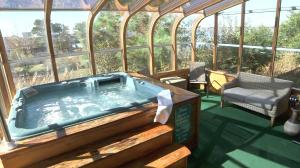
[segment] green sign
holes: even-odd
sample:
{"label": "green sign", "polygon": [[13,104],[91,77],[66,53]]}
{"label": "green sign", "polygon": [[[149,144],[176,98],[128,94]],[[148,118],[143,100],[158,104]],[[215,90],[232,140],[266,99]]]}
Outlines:
{"label": "green sign", "polygon": [[192,113],[192,104],[185,104],[187,105],[183,105],[175,109],[175,128],[174,132],[175,142],[177,143],[181,143],[185,142],[190,139],[191,135],[191,131],[192,127],[191,125]]}

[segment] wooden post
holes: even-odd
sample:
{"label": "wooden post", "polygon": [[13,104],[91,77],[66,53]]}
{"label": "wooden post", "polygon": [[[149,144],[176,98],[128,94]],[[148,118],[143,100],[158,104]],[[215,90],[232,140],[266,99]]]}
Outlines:
{"label": "wooden post", "polygon": [[12,142],[12,140],[8,130],[7,123],[6,124],[5,119],[1,110],[0,108],[0,130],[1,130],[5,141],[8,142]]}
{"label": "wooden post", "polygon": [[96,16],[101,9],[105,4],[108,1],[106,0],[100,0],[102,1],[98,1],[97,3],[92,9],[89,15],[87,23],[87,38],[89,52],[89,56],[91,64],[91,70],[93,75],[95,75],[97,74],[96,69],[95,57],[93,43],[93,26],[94,20]]}
{"label": "wooden post", "polygon": [[4,42],[1,31],[0,32],[0,51],[1,59],[0,61],[2,62],[4,71],[4,75],[7,83],[10,95],[10,100],[12,100],[12,99],[16,93],[16,90],[15,85],[13,79],[12,70],[11,72],[10,66],[9,64],[7,55]]}
{"label": "wooden post", "polygon": [[120,45],[122,46],[120,46],[122,50],[122,57],[123,71],[126,72],[128,71],[127,58],[127,45],[126,41],[127,33],[127,27],[129,20],[131,16],[129,13],[130,12],[125,12],[123,16],[123,19],[121,23],[120,32]]}
{"label": "wooden post", "polygon": [[192,43],[191,41],[192,45],[192,54],[191,61],[194,62],[196,61],[197,50],[196,46],[197,47],[196,45],[197,41],[196,42],[197,33],[197,29],[202,20],[205,18],[203,14],[202,17],[201,15],[198,19],[197,18],[193,24],[192,29],[192,37],[191,35],[192,39],[191,37]]}
{"label": "wooden post", "polygon": [[45,21],[45,27],[47,36],[48,50],[50,54],[51,60],[52,69],[55,81],[56,82],[60,81],[59,80],[57,69],[56,61],[55,58],[55,54],[53,45],[51,29],[51,15],[52,5],[53,1],[51,0],[46,0],[44,5]]}
{"label": "wooden post", "polygon": [[184,14],[180,14],[175,20],[172,27],[172,34],[171,32],[172,43],[173,51],[171,59],[172,65],[172,70],[176,71],[178,67],[177,66],[177,37],[176,39],[177,31],[178,27],[181,22],[184,18],[185,17]]}
{"label": "wooden post", "polygon": [[270,76],[272,76],[273,78],[274,74],[275,64],[277,44],[278,37],[279,31],[280,12],[281,10],[281,0],[277,0],[276,14],[274,30],[272,44],[272,62],[270,68]]}
{"label": "wooden post", "polygon": [[117,10],[122,11],[128,11],[128,5],[124,5],[119,1],[121,0],[114,0],[114,5],[116,6]]}
{"label": "wooden post", "polygon": [[217,12],[214,16],[214,34],[213,45],[214,43],[213,50],[213,70],[217,70],[217,53],[218,37],[218,14]]}
{"label": "wooden post", "polygon": [[158,20],[161,16],[158,12],[156,13],[155,13],[151,20],[149,34],[149,45],[150,55],[149,59],[150,65],[149,64],[150,75],[153,75],[155,72],[155,66],[154,49],[154,38],[155,26]]}
{"label": "wooden post", "polygon": [[159,8],[159,12],[154,14],[154,15],[151,20],[149,34],[149,42],[150,56],[149,61],[150,59],[150,66],[149,64],[150,73],[152,76],[155,72],[154,71],[155,67],[154,48],[154,35],[155,27],[157,23],[158,20],[163,16],[169,12],[175,9],[188,2],[188,0],[178,1],[178,0],[176,1],[171,1],[167,3],[163,6],[160,6]]}
{"label": "wooden post", "polygon": [[11,101],[11,99],[6,86],[4,85],[6,84],[5,79],[3,75],[2,69],[0,66],[0,102],[2,99],[3,105],[1,103],[0,106],[2,106],[2,108],[0,108],[5,114],[8,114],[10,109],[12,99]]}
{"label": "wooden post", "polygon": [[[141,9],[143,8],[151,2],[152,1],[146,0],[144,0],[142,3],[142,5],[136,6],[135,6],[133,10],[129,12],[127,10],[123,15],[123,19],[121,23],[120,32],[120,42],[121,46],[120,46],[122,50],[122,55],[123,71],[126,72],[128,71],[127,58],[127,45],[126,41],[127,35],[127,28],[130,18],[135,14]],[[130,5],[128,8],[129,9],[131,9]]]}
{"label": "wooden post", "polygon": [[245,12],[246,2],[243,2],[241,8],[241,18],[240,33],[239,49],[238,55],[237,70],[238,74],[241,70],[242,62],[243,51],[244,39],[244,33],[245,17]]}

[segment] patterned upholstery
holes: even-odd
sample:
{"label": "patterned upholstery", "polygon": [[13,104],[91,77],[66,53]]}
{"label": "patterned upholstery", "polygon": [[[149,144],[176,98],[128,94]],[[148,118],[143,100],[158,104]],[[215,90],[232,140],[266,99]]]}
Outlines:
{"label": "patterned upholstery", "polygon": [[222,97],[222,101],[226,101],[240,106],[263,114],[271,117],[275,117],[288,110],[288,101],[291,91],[291,87],[293,86],[293,82],[291,81],[259,75],[241,72],[237,76],[237,78],[231,82],[225,84],[222,88],[221,93]]}

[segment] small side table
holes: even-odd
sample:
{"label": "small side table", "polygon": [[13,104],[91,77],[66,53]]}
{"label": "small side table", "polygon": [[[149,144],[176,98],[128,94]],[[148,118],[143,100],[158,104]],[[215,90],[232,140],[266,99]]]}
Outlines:
{"label": "small side table", "polygon": [[161,78],[160,81],[164,83],[169,84],[174,86],[179,87],[183,89],[187,89],[187,80],[183,78],[176,76],[172,77]]}
{"label": "small side table", "polygon": [[284,125],[284,132],[287,134],[291,136],[295,136],[299,134],[300,132],[300,121],[298,120],[298,116],[300,112],[300,109],[298,108],[291,108],[292,112],[292,114],[289,120],[286,121]]}

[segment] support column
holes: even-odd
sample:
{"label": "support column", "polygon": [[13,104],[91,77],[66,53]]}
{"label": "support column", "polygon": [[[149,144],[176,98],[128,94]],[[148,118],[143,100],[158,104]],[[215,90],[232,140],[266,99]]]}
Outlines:
{"label": "support column", "polygon": [[139,5],[133,4],[133,6],[128,6],[129,11],[126,11],[123,15],[123,19],[121,24],[120,33],[120,42],[122,51],[122,55],[123,71],[126,72],[128,71],[127,58],[127,45],[126,41],[127,35],[127,28],[130,18],[138,12],[139,10],[143,8],[151,2],[150,0],[141,0],[140,2],[139,0]]}
{"label": "support column", "polygon": [[126,72],[128,71],[127,58],[127,45],[126,41],[127,33],[127,26],[131,16],[129,13],[130,12],[125,12],[123,16],[123,18],[120,29],[120,45],[122,46],[120,46],[122,50],[122,57],[123,71]]}
{"label": "support column", "polygon": [[89,56],[91,64],[91,70],[93,75],[95,75],[97,74],[96,69],[95,57],[93,43],[93,26],[94,20],[99,11],[100,11],[105,4],[106,4],[107,0],[100,0],[102,1],[98,1],[94,8],[91,11],[88,18],[87,25],[87,38],[89,52]]}
{"label": "support column", "polygon": [[239,49],[238,55],[237,70],[238,74],[241,70],[242,62],[243,51],[244,39],[244,33],[245,17],[245,12],[246,2],[243,2],[241,8],[241,18],[240,33]]}
{"label": "support column", "polygon": [[177,40],[176,36],[178,27],[181,22],[184,18],[185,17],[184,14],[180,14],[175,20],[173,24],[171,36],[172,40],[172,43],[173,51],[171,59],[172,65],[172,70],[175,71],[177,70]]}
{"label": "support column", "polygon": [[2,132],[4,140],[4,142],[12,142],[11,136],[10,136],[6,122],[2,112],[0,108],[0,128]]}
{"label": "support column", "polygon": [[3,75],[2,69],[0,66],[0,101],[4,102],[2,103],[4,104],[0,104],[2,111],[6,114],[6,116],[8,115],[11,105],[11,101],[12,101],[10,97],[9,93],[7,89],[5,79]]}
{"label": "support column", "polygon": [[202,16],[201,16],[193,23],[192,30],[192,40],[191,38],[192,42],[191,41],[192,45],[192,54],[191,61],[194,62],[196,61],[197,50],[196,46],[197,48],[196,44],[197,40],[196,42],[197,38],[196,40],[197,36],[197,29],[202,20],[205,18],[203,14]]}
{"label": "support column", "polygon": [[217,12],[214,16],[214,34],[213,45],[214,43],[213,50],[213,70],[217,70],[217,53],[218,37],[218,14]]}
{"label": "support column", "polygon": [[8,87],[6,87],[9,91],[10,96],[9,97],[10,100],[12,100],[12,99],[16,93],[16,90],[15,85],[13,79],[12,70],[11,72],[10,66],[8,61],[8,57],[7,55],[5,46],[1,31],[0,32],[0,47],[1,59],[0,61],[2,62],[4,71],[4,76],[6,81],[6,85],[7,83]]}
{"label": "support column", "polygon": [[53,1],[51,0],[46,0],[44,3],[45,22],[45,26],[47,38],[48,50],[50,54],[51,60],[52,69],[55,81],[56,82],[60,81],[59,80],[57,69],[56,61],[55,58],[55,54],[53,45],[51,29],[51,15],[52,5]]}
{"label": "support column", "polygon": [[277,0],[276,14],[274,30],[272,44],[272,62],[270,68],[270,76],[274,77],[274,71],[275,67],[276,55],[277,43],[279,31],[280,12],[281,10],[281,0]]}
{"label": "support column", "polygon": [[158,20],[161,16],[159,13],[155,13],[151,20],[149,34],[149,45],[150,55],[149,59],[150,65],[149,64],[150,75],[153,75],[155,72],[155,67],[154,50],[154,38],[155,26]]}
{"label": "support column", "polygon": [[161,17],[165,15],[169,12],[176,9],[177,8],[184,4],[188,2],[188,0],[183,0],[181,1],[177,0],[173,0],[175,1],[171,1],[165,4],[160,6],[159,8],[159,12],[155,14],[152,18],[150,26],[149,35],[149,40],[150,58],[150,66],[149,64],[150,73],[152,76],[155,72],[154,71],[155,67],[154,52],[154,35],[155,27],[157,23],[157,22]]}

